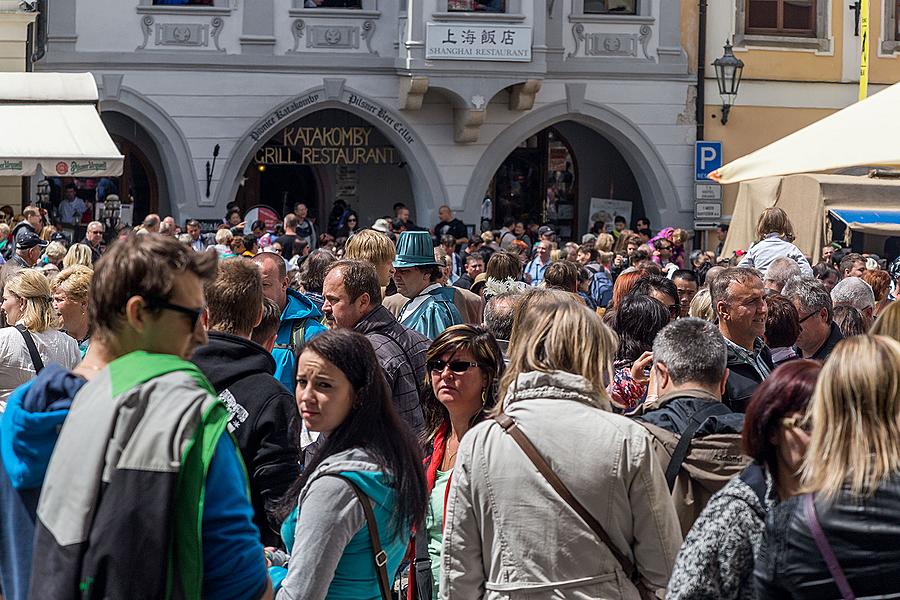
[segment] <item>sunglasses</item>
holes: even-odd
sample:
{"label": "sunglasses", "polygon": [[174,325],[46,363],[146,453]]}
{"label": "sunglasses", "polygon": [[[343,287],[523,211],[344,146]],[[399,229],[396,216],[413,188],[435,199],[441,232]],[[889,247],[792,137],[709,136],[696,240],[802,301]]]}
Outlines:
{"label": "sunglasses", "polygon": [[171,310],[188,316],[191,320],[191,329],[196,328],[197,323],[204,309],[195,309],[174,304],[169,303],[161,300],[153,299],[148,301],[147,308],[156,309]]}
{"label": "sunglasses", "polygon": [[797,428],[807,434],[811,434],[812,430],[812,425],[809,419],[804,416],[792,416],[782,418],[781,423],[785,429],[792,429]]}
{"label": "sunglasses", "polygon": [[443,373],[445,367],[449,367],[452,372],[461,376],[471,368],[480,366],[477,363],[465,361],[461,361],[455,360],[450,362],[439,359],[428,361],[427,366],[428,370],[432,373]]}

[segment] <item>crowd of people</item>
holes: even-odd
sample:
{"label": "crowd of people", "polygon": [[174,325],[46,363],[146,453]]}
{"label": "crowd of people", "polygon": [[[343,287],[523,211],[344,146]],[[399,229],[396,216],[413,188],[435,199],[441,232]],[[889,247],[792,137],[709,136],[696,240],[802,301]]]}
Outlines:
{"label": "crowd of people", "polygon": [[100,223],[89,223],[84,242],[47,238],[40,212],[30,208],[7,233],[0,313],[0,589],[4,600],[174,597],[311,599],[640,598],[703,599],[889,597],[900,594],[897,540],[900,524],[900,301],[900,263],[829,246],[814,266],[793,243],[792,223],[778,207],[765,210],[758,223],[758,242],[736,256],[686,249],[688,232],[670,227],[654,234],[645,218],[630,231],[622,218],[583,237],[580,244],[561,241],[551,226],[532,227],[509,218],[502,229],[473,237],[447,206],[434,228],[417,227],[404,206],[365,229],[354,211],[339,205],[320,228],[300,203],[279,225],[251,224],[234,208],[215,232],[154,215],[110,239]]}

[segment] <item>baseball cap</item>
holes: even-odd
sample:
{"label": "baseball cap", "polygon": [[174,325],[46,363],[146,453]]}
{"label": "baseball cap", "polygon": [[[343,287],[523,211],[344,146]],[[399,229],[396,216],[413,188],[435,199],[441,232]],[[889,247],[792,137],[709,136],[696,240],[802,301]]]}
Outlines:
{"label": "baseball cap", "polygon": [[51,236],[50,240],[51,242],[55,241],[65,243],[63,244],[68,244],[68,237],[64,234],[60,232],[54,232]]}
{"label": "baseball cap", "polygon": [[16,248],[20,250],[25,250],[30,249],[36,246],[45,247],[50,243],[44,240],[43,240],[36,234],[32,232],[28,232],[21,236],[16,245]]}
{"label": "baseball cap", "polygon": [[539,236],[548,235],[552,235],[556,234],[552,227],[548,226],[544,225],[546,226],[541,226],[538,230],[538,234]]}

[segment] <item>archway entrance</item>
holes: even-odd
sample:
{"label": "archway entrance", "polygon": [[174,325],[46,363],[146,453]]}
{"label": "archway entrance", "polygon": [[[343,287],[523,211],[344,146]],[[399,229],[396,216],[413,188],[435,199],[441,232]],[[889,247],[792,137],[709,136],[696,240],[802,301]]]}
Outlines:
{"label": "archway entrance", "polygon": [[561,121],[530,136],[510,153],[494,174],[486,193],[494,202],[492,227],[499,228],[508,215],[527,223],[552,224],[563,240],[574,240],[589,229],[594,221],[609,219],[605,224],[608,231],[613,227],[612,218],[619,213],[629,222],[645,215],[641,192],[633,172],[625,158],[602,134],[573,121]]}
{"label": "archway entrance", "polygon": [[244,210],[256,204],[268,205],[282,215],[292,211],[296,203],[305,202],[311,215],[318,219],[320,231],[327,231],[334,205],[339,200],[358,213],[360,226],[369,226],[378,218],[393,215],[392,207],[395,202],[407,202],[413,197],[407,165],[400,152],[379,129],[359,116],[337,108],[327,108],[310,114],[276,132],[259,148],[245,171],[243,184],[235,199]]}

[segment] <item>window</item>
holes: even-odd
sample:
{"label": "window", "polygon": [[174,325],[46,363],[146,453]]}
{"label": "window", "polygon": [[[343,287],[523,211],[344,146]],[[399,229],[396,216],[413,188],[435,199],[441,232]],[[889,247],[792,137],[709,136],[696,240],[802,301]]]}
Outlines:
{"label": "window", "polygon": [[633,15],[637,14],[637,0],[584,0],[584,14],[618,14]]}
{"label": "window", "polygon": [[358,9],[362,9],[362,0],[304,0],[303,5],[304,8],[337,8]]}
{"label": "window", "polygon": [[896,41],[900,41],[900,17],[900,0],[897,0],[894,7],[894,17],[893,21],[894,25],[893,39]]}
{"label": "window", "polygon": [[153,0],[152,4],[156,6],[214,6],[214,0]]}
{"label": "window", "polygon": [[502,13],[506,13],[506,0],[448,0],[448,12],[475,12]]}
{"label": "window", "polygon": [[816,0],[747,0],[746,21],[746,34],[773,35],[804,37],[816,37],[817,21]]}

